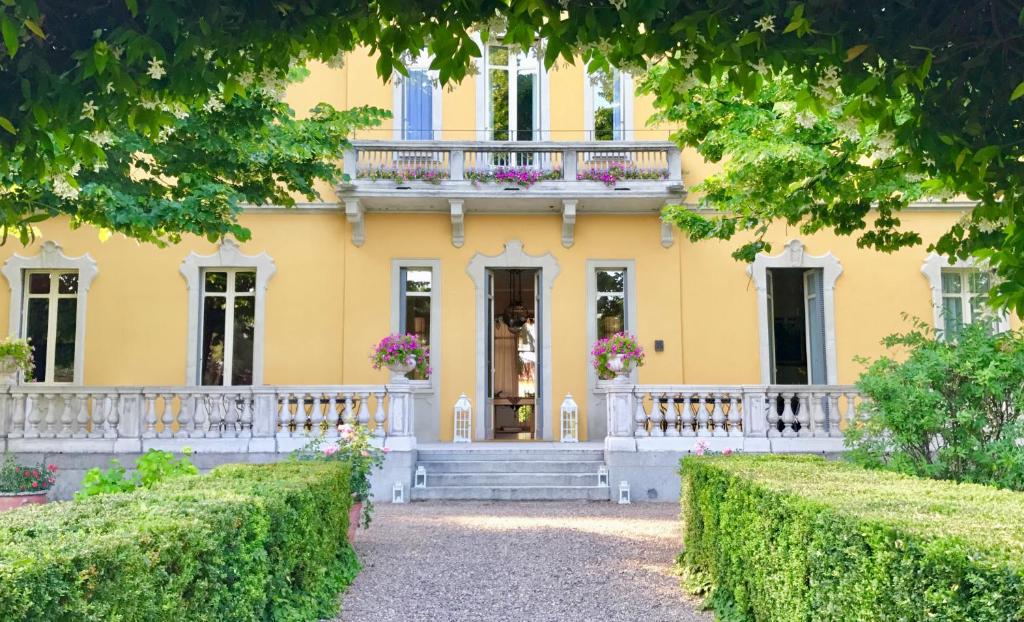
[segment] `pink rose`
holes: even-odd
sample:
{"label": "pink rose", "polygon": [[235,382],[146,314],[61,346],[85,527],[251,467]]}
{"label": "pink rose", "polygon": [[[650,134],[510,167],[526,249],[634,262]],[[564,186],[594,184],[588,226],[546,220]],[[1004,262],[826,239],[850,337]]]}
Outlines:
{"label": "pink rose", "polygon": [[354,431],[351,425],[345,424],[339,428],[339,433],[341,438],[346,440],[351,439],[354,435]]}
{"label": "pink rose", "polygon": [[336,446],[327,446],[323,451],[324,455],[329,457],[330,456],[331,456],[339,450]]}
{"label": "pink rose", "polygon": [[722,454],[726,456],[728,456],[732,455],[734,449],[727,447],[723,449]]}
{"label": "pink rose", "polygon": [[369,457],[369,452],[365,450],[363,450],[362,452],[361,450],[361,455],[364,457]]}

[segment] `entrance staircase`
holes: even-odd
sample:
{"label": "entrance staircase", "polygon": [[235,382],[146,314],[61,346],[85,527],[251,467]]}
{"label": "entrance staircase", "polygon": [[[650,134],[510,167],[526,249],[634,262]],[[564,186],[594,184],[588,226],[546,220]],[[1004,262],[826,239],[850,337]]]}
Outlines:
{"label": "entrance staircase", "polygon": [[609,501],[610,488],[599,484],[598,470],[605,465],[603,449],[580,446],[567,449],[565,445],[545,444],[553,447],[517,447],[512,443],[493,443],[461,447],[419,448],[417,467],[422,467],[426,473],[426,487],[412,487],[411,496],[412,501],[437,500],[576,500]]}

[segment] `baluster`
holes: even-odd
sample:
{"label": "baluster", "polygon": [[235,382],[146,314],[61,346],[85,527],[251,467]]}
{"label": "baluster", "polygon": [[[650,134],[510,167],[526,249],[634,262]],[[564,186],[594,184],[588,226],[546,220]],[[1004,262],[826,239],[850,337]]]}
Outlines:
{"label": "baluster", "polygon": [[845,393],[846,401],[846,413],[847,427],[849,428],[856,425],[857,415],[855,404],[856,393]]}
{"label": "baluster", "polygon": [[323,434],[323,427],[325,419],[323,414],[321,405],[322,399],[322,394],[319,392],[314,392],[312,396],[312,406],[310,419],[311,421],[311,435],[318,436]]}
{"label": "baluster", "polygon": [[55,397],[61,402],[61,410],[59,418],[60,427],[58,432],[53,436],[61,438],[70,438],[73,433],[72,426],[74,422],[74,418],[72,414],[71,402],[73,395],[69,393],[59,394]]}
{"label": "baluster", "polygon": [[778,410],[778,400],[780,393],[773,391],[767,392],[767,412],[766,414],[768,426],[768,437],[773,438],[781,437],[781,433],[778,426],[780,420],[780,416]]}
{"label": "baluster", "polygon": [[75,417],[74,429],[72,435],[75,438],[85,438],[91,435],[89,429],[90,419],[88,411],[88,403],[89,395],[84,393],[79,393],[74,395],[77,402],[77,413]]}
{"label": "baluster", "polygon": [[832,437],[841,437],[842,435],[840,420],[839,401],[841,393],[831,392],[828,395],[828,435]]}
{"label": "baluster", "polygon": [[742,416],[740,410],[741,399],[735,394],[729,395],[728,429],[728,436],[733,437],[742,437],[744,433],[742,427]]}
{"label": "baluster", "polygon": [[306,399],[308,394],[304,392],[295,393],[295,401],[296,405],[294,413],[295,425],[294,436],[303,436],[310,428],[310,414],[306,407]]}
{"label": "baluster", "polygon": [[153,394],[144,394],[145,406],[145,424],[143,434],[143,438],[152,438],[156,437],[156,426],[157,418],[155,408],[155,402],[156,396]]}
{"label": "baluster", "polygon": [[9,435],[10,438],[21,438],[25,436],[26,420],[26,404],[28,399],[25,394],[13,394],[13,401],[12,426]]}
{"label": "baluster", "polygon": [[207,438],[221,438],[224,421],[223,400],[221,395],[212,394],[206,394],[204,398],[209,416],[209,424],[207,432]]}
{"label": "baluster", "polygon": [[780,394],[783,399],[783,412],[781,417],[783,425],[782,436],[786,438],[796,437],[797,433],[794,429],[794,425],[796,421],[792,408],[792,401],[794,393],[785,392]]}
{"label": "baluster", "polygon": [[278,408],[277,417],[279,428],[279,433],[289,435],[292,428],[292,423],[290,405],[290,393],[286,392],[278,393]]}
{"label": "baluster", "polygon": [[173,407],[173,395],[165,393],[159,396],[162,400],[162,406],[160,420],[162,424],[162,428],[159,433],[160,438],[173,438],[173,426],[175,417]]}
{"label": "baluster", "polygon": [[713,431],[712,435],[716,437],[722,437],[729,436],[725,426],[726,417],[722,405],[722,399],[721,395],[715,395],[714,400],[714,405],[712,415]]}
{"label": "baluster", "polygon": [[693,437],[696,435],[695,428],[695,419],[692,406],[691,394],[683,393],[681,397],[680,418],[681,416],[680,427],[680,432],[682,437]]}
{"label": "baluster", "polygon": [[344,393],[344,407],[343,422],[347,425],[354,427],[355,423],[355,415],[353,410],[352,393]]}
{"label": "baluster", "polygon": [[179,393],[178,398],[179,405],[178,408],[177,425],[178,424],[177,436],[181,438],[188,438],[192,435],[194,423],[194,401],[187,393]]}
{"label": "baluster", "polygon": [[104,398],[104,426],[103,436],[110,439],[117,438],[118,434],[118,428],[120,421],[120,397],[116,394],[106,394]]}
{"label": "baluster", "polygon": [[674,393],[667,393],[666,396],[667,400],[666,415],[667,427],[665,435],[669,437],[678,437],[680,434],[677,425],[679,418],[679,413],[676,406],[675,395]]}
{"label": "baluster", "polygon": [[797,420],[800,428],[797,434],[798,437],[805,438],[812,436],[813,432],[811,427],[813,422],[812,413],[814,406],[812,397],[810,393],[797,393],[798,400]]}
{"label": "baluster", "polygon": [[43,396],[47,404],[46,413],[41,434],[45,438],[56,438],[57,434],[58,415],[56,411],[58,407],[56,394],[44,394]]}
{"label": "baluster", "polygon": [[374,426],[373,436],[376,437],[381,438],[385,437],[385,426],[386,418],[384,408],[384,400],[382,394],[377,393],[375,396],[376,400],[374,416],[375,428]]}
{"label": "baluster", "polygon": [[634,412],[635,429],[634,434],[635,437],[645,437],[649,436],[647,428],[647,414],[644,407],[644,394],[640,394],[636,395],[635,400],[636,404]]}
{"label": "baluster", "polygon": [[331,437],[337,437],[339,424],[339,415],[337,409],[337,401],[335,392],[330,392],[328,402],[327,420],[328,428],[327,426],[326,434]]}
{"label": "baluster", "polygon": [[661,402],[659,397],[656,393],[652,392],[648,394],[651,401],[651,411],[650,415],[651,425],[651,437],[664,437],[664,431],[662,427],[662,422],[664,417],[661,408]]}
{"label": "baluster", "polygon": [[239,396],[239,403],[241,408],[239,418],[239,437],[251,438],[253,434],[254,408],[254,398],[251,393]]}
{"label": "baluster", "polygon": [[698,394],[697,427],[697,437],[708,437],[712,435],[709,429],[709,414],[707,408],[706,396],[703,394]]}
{"label": "baluster", "polygon": [[90,430],[88,436],[91,438],[100,438],[104,436],[105,432],[104,428],[107,403],[108,398],[106,393],[99,395],[93,395],[90,420]]}
{"label": "baluster", "polygon": [[813,404],[813,408],[810,414],[812,415],[812,431],[813,436],[818,437],[828,436],[827,421],[828,412],[827,393],[816,392],[810,395]]}
{"label": "baluster", "polygon": [[188,398],[191,401],[193,410],[193,428],[189,436],[196,438],[205,438],[209,427],[209,414],[207,408],[208,404],[202,395],[198,393],[191,393]]}
{"label": "baluster", "polygon": [[358,419],[358,423],[360,427],[367,427],[368,429],[370,418],[369,409],[367,401],[367,394],[363,393],[358,395],[359,402]]}

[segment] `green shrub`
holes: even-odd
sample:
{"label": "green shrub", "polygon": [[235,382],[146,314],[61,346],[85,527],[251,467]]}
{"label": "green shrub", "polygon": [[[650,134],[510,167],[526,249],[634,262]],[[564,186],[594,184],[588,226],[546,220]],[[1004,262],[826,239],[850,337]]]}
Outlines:
{"label": "green shrub", "polygon": [[723,620],[788,622],[833,621],[915,621],[1018,622],[1024,619],[1024,495],[983,486],[931,480],[878,471],[812,457],[744,456],[727,458],[687,457],[682,462],[682,511],[685,549],[679,560],[692,590],[707,592],[709,602]]}
{"label": "green shrub", "polygon": [[73,503],[50,504],[6,513],[0,528],[0,620],[213,620],[308,620],[332,616],[337,610],[337,594],[353,577],[359,566],[344,536],[350,504],[348,464],[222,466],[209,475],[181,477],[130,493],[98,495]]}
{"label": "green shrub", "polygon": [[846,443],[851,449],[849,457],[862,466],[885,468],[908,474],[986,484],[1024,491],[1024,368],[1024,340],[1019,333],[993,334],[986,324],[966,325],[952,340],[942,338],[919,324],[917,331],[889,337],[882,343],[897,350],[895,357],[883,357],[871,364],[856,384],[866,398],[860,409],[866,420],[846,432]]}
{"label": "green shrub", "polygon": [[182,457],[176,459],[170,451],[151,449],[137,459],[135,475],[128,476],[127,472],[117,459],[110,459],[110,467],[104,470],[97,467],[89,469],[83,477],[82,488],[74,494],[77,500],[96,495],[130,491],[140,487],[149,488],[161,481],[178,477],[198,474],[198,470],[187,457],[191,455],[191,448],[184,448]]}

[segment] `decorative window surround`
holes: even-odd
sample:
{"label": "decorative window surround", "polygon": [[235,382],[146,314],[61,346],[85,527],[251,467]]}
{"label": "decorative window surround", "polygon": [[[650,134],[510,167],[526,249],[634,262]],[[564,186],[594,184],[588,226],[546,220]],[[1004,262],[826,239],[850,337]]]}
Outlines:
{"label": "decorative window surround", "polygon": [[[928,281],[931,293],[931,302],[933,313],[933,324],[936,330],[941,332],[944,328],[943,313],[943,302],[942,273],[943,269],[957,269],[962,270],[985,269],[985,265],[971,258],[964,260],[952,260],[936,253],[930,253],[922,264],[921,271]],[[996,328],[1000,331],[1010,330],[1009,315],[1004,313],[998,316],[996,320]]]}
{"label": "decorative window surround", "polygon": [[526,254],[521,240],[509,240],[504,246],[503,252],[493,256],[477,253],[471,258],[466,270],[474,284],[476,305],[476,378],[474,411],[475,425],[474,436],[475,440],[485,440],[487,435],[486,356],[487,348],[485,327],[488,320],[487,283],[486,274],[488,268],[540,268],[542,284],[541,301],[541,335],[540,354],[541,374],[539,390],[542,408],[538,414],[536,425],[544,440],[553,440],[554,428],[552,422],[558,418],[552,410],[551,383],[552,352],[551,339],[551,294],[553,283],[560,271],[557,259],[550,252],[537,256]]}
{"label": "decorative window surround", "polygon": [[94,259],[87,253],[78,257],[69,257],[64,254],[61,245],[48,239],[42,245],[38,254],[29,258],[16,254],[7,260],[0,271],[8,281],[10,289],[9,333],[12,338],[22,338],[24,328],[22,324],[24,299],[25,275],[27,270],[78,270],[78,298],[76,316],[76,342],[73,380],[72,384],[79,385],[83,383],[87,296],[91,283],[98,274],[98,268]]}
{"label": "decorative window surround", "polygon": [[[432,90],[431,129],[433,141],[442,139],[441,131],[442,117],[442,90],[438,80],[438,72],[429,69],[431,58],[426,54],[421,54],[414,62],[408,65],[407,69],[411,71],[425,71],[433,82]],[[392,83],[393,139],[402,140],[403,127],[405,120],[404,115],[403,86],[405,77],[396,72],[393,76]]]}
{"label": "decorative window surround", "polygon": [[772,268],[817,268],[823,271],[823,298],[825,329],[826,375],[828,384],[832,385],[837,384],[837,361],[835,315],[835,283],[843,270],[840,262],[831,252],[816,256],[807,254],[804,244],[799,240],[791,240],[785,246],[781,254],[773,256],[759,253],[753,263],[748,266],[747,272],[754,281],[757,293],[760,361],[760,383],[771,384],[771,363],[767,282],[767,269]]}
{"label": "decorative window surround", "polygon": [[256,272],[255,315],[252,385],[263,385],[263,367],[264,345],[263,332],[265,320],[265,298],[268,280],[277,272],[274,260],[265,252],[255,255],[244,255],[236,241],[228,238],[223,240],[218,251],[210,255],[200,255],[194,252],[183,260],[179,269],[186,282],[188,291],[188,315],[186,385],[198,386],[200,382],[199,359],[201,347],[199,319],[202,300],[202,274],[205,269],[226,268],[253,268]]}
{"label": "decorative window surround", "polygon": [[[634,92],[633,79],[630,74],[616,70],[619,74],[620,86],[620,96],[622,105],[623,133],[622,140],[630,141],[635,140],[634,119]],[[584,85],[583,92],[584,114],[584,135],[587,140],[595,140],[595,116],[593,96],[593,86],[591,82],[592,74],[588,71],[583,71]]]}

